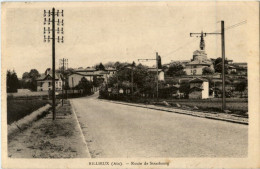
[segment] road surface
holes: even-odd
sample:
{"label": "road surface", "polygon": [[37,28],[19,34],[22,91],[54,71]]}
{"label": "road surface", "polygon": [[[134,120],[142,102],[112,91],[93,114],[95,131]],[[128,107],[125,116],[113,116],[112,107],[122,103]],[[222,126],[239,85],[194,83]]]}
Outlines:
{"label": "road surface", "polygon": [[248,131],[248,126],[244,125],[190,116],[143,108],[117,104],[91,97],[71,99],[73,108],[77,115],[79,121],[92,158],[103,158],[107,157],[114,158],[141,157],[228,157],[247,157]]}

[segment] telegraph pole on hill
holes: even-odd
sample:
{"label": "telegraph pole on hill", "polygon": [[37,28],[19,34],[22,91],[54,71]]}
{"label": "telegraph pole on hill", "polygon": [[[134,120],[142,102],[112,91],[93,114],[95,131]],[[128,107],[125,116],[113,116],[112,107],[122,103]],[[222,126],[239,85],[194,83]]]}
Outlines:
{"label": "telegraph pole on hill", "polygon": [[140,60],[145,61],[156,60],[156,95],[158,101],[159,86],[158,88],[158,86],[159,82],[158,84],[159,79],[158,74],[158,65],[159,61],[158,63],[159,57],[158,52],[156,52],[156,58],[154,59],[138,59],[138,61],[142,61]]}
{"label": "telegraph pole on hill", "polygon": [[[64,22],[62,18],[61,20],[59,19],[55,20],[55,16],[59,17],[59,16],[63,17],[64,15],[63,10],[61,10],[61,13],[58,9],[55,13],[55,8],[52,8],[52,12],[51,10],[48,10],[48,13],[45,9],[44,12],[44,42],[50,42],[51,39],[52,41],[52,102],[53,116],[53,120],[57,119],[56,118],[55,105],[55,41],[56,39],[59,44],[60,42],[62,43],[64,42],[64,38],[63,35],[56,38],[55,35],[56,30],[57,32],[57,34],[64,34],[63,30]],[[52,24],[52,30],[50,27],[50,24]],[[56,24],[57,22],[57,29],[55,29]],[[48,38],[46,34],[46,32],[48,34]],[[50,34],[52,34],[52,37],[50,37]],[[45,26],[46,24],[46,28]],[[48,24],[49,26],[47,26]]]}
{"label": "telegraph pole on hill", "polygon": [[190,33],[191,38],[193,34],[194,35],[200,35],[201,38],[205,37],[207,35],[221,35],[221,41],[222,57],[222,110],[223,112],[226,108],[225,90],[225,42],[224,21],[221,21],[221,33],[206,33],[200,32],[202,33]]}
{"label": "telegraph pole on hill", "polygon": [[60,66],[62,73],[63,77],[62,84],[62,107],[64,103],[64,83],[65,77],[64,72],[66,68],[67,71],[68,65],[68,59],[62,58],[64,59],[60,59]]}

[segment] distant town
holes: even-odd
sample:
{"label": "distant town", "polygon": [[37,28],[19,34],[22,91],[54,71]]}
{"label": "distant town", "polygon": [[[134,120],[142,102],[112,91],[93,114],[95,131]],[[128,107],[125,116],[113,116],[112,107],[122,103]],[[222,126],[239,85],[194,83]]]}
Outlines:
{"label": "distant town", "polygon": [[[56,90],[59,94],[64,89],[68,91],[82,89],[89,94],[94,91],[101,90],[106,90],[109,95],[130,94],[146,97],[156,97],[156,81],[158,78],[159,84],[158,95],[162,98],[179,98],[202,99],[221,97],[222,85],[221,75],[222,67],[222,58],[209,58],[205,49],[205,43],[202,35],[199,46],[199,49],[194,51],[190,60],[176,60],[169,63],[162,64],[163,58],[164,57],[158,56],[158,76],[156,66],[150,67],[140,64],[115,62],[103,63],[90,67],[84,66],[77,68],[69,68],[68,69],[66,59],[64,64],[60,64],[60,68],[56,70],[55,81]],[[38,72],[37,69],[33,69],[28,72],[23,73],[22,79],[10,79],[15,72],[8,71],[7,78],[7,93],[17,92],[19,93],[35,91],[48,91],[52,90],[52,70],[46,67],[46,71],[43,73]],[[247,62],[240,63],[227,59],[225,60],[226,88],[226,97],[247,97]],[[84,89],[84,83],[89,83],[88,89]],[[16,84],[12,82],[16,80]]]}

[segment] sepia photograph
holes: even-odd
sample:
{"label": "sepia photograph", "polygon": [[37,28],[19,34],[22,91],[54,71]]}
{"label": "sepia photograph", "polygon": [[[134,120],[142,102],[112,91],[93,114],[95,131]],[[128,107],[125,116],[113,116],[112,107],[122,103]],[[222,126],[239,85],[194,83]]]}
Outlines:
{"label": "sepia photograph", "polygon": [[161,1],[149,2],[2,2],[1,21],[1,76],[2,168],[256,168],[260,167],[259,146],[259,17],[259,5],[258,1],[244,2],[188,2]]}

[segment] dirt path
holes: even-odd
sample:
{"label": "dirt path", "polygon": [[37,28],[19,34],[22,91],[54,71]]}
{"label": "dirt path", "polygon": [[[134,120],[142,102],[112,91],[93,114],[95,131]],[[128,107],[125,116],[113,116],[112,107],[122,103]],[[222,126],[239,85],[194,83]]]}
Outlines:
{"label": "dirt path", "polygon": [[71,111],[71,107],[68,101],[64,106],[59,108],[57,111],[57,118],[54,122],[52,119],[52,114],[49,114],[44,118],[36,122],[29,128],[13,137],[9,139],[8,144],[8,156],[12,158],[88,158],[89,154],[85,143],[83,140],[80,129],[77,122],[75,114]]}

